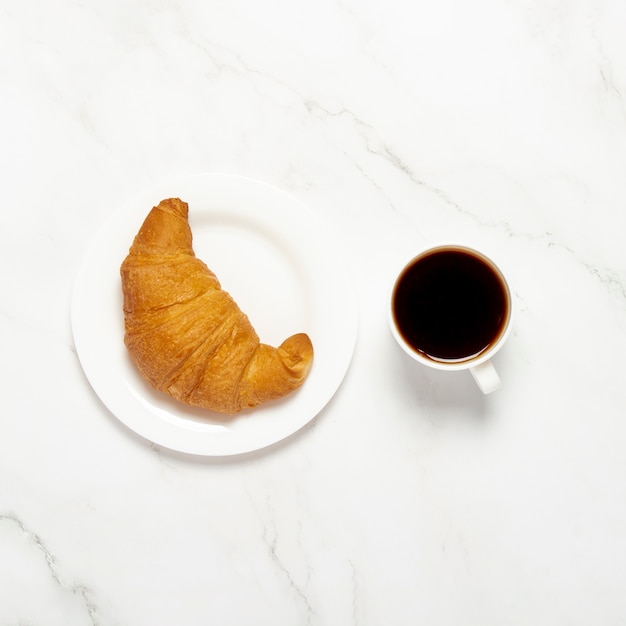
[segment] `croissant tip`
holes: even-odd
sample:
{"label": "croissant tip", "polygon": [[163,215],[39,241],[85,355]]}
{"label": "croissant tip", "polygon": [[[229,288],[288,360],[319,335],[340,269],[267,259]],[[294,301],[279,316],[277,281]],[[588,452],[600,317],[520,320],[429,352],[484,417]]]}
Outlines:
{"label": "croissant tip", "polygon": [[303,378],[307,375],[312,363],[314,352],[312,343],[309,337],[306,333],[298,333],[289,337],[281,344],[280,348],[285,354],[284,361],[293,372],[298,372]]}
{"label": "croissant tip", "polygon": [[162,200],[155,208],[156,208],[170,212],[180,215],[185,218],[189,217],[188,216],[188,204],[177,197],[173,197]]}

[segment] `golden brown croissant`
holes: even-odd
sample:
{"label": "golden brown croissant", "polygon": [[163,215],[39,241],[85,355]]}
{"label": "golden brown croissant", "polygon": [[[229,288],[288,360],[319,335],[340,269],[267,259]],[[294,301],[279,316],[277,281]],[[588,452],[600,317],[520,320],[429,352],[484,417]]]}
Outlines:
{"label": "golden brown croissant", "polygon": [[185,403],[228,414],[283,396],[302,384],[312,366],[313,348],[309,337],[303,333],[293,335],[276,348],[261,343],[247,316],[243,314],[231,296],[222,289],[216,276],[203,262],[196,258],[192,246],[192,235],[188,220],[188,205],[177,198],[164,200],[151,210],[138,233],[120,270],[124,297],[125,343],[132,359],[145,379],[154,387]]}

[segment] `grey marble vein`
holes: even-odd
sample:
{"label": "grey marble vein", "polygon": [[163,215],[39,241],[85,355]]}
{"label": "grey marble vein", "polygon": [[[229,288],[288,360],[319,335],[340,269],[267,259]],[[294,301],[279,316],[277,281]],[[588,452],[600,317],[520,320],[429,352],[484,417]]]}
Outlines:
{"label": "grey marble vein", "polygon": [[78,583],[65,583],[60,573],[54,556],[45,544],[39,534],[27,527],[19,517],[12,513],[0,514],[0,522],[14,526],[27,537],[32,546],[40,552],[50,573],[51,578],[59,588],[70,593],[75,596],[80,598],[93,626],[101,626],[96,605],[92,597],[92,593],[86,585]]}

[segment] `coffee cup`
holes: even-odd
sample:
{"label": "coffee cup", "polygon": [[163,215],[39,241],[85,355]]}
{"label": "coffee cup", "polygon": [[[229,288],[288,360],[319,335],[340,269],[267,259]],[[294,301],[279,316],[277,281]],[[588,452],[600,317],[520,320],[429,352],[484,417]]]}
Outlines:
{"label": "coffee cup", "polygon": [[469,370],[481,391],[486,394],[493,392],[502,385],[491,359],[502,346],[510,332],[513,303],[508,282],[499,267],[483,253],[465,245],[450,243],[431,247],[420,252],[402,267],[393,286],[389,304],[389,319],[392,335],[403,350],[416,361],[431,368],[448,371]]}

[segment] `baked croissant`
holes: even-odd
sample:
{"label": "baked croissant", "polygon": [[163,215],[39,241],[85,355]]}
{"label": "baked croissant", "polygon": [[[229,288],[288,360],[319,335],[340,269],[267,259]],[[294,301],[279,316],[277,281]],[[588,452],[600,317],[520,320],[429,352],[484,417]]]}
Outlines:
{"label": "baked croissant", "polygon": [[124,300],[125,342],[131,357],[145,380],[155,389],[165,392],[183,403],[229,414],[284,396],[302,384],[311,368],[313,356],[313,345],[305,333],[292,335],[277,348],[261,343],[250,321],[227,292],[222,289],[216,276],[202,261],[196,258],[192,246],[192,235],[188,220],[188,204],[177,198],[164,200],[148,214],[120,268]]}

